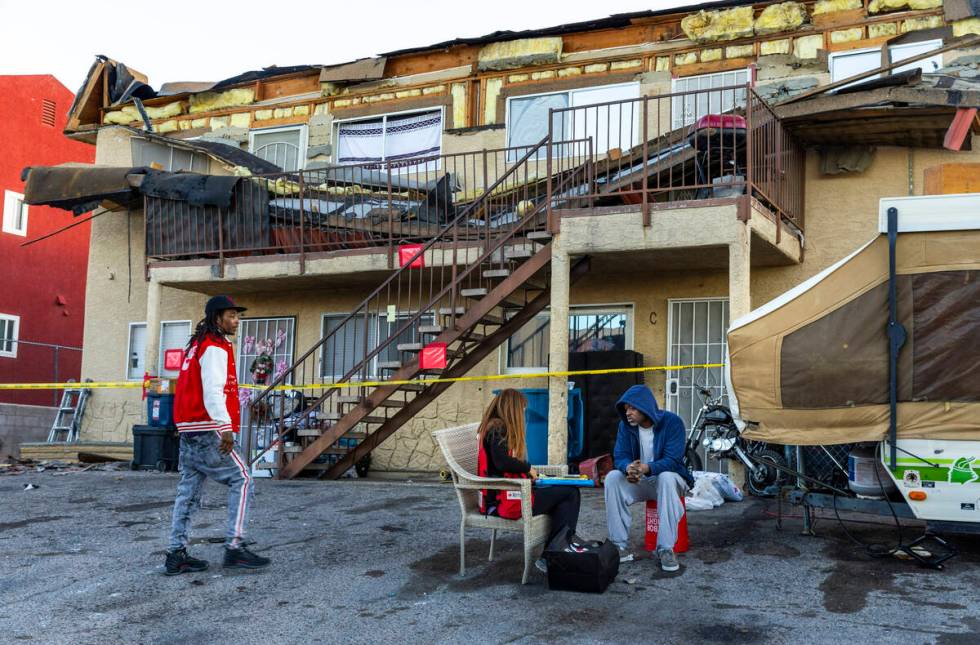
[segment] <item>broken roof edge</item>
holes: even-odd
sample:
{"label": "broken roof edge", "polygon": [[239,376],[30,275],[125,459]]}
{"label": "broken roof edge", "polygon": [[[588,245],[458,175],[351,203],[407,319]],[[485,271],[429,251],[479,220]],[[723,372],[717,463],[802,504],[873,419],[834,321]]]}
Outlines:
{"label": "broken roof edge", "polygon": [[217,161],[226,165],[230,168],[243,167],[255,175],[278,173],[283,171],[280,167],[235,146],[215,141],[196,140],[192,141],[168,137],[130,126],[126,125],[108,125],[104,128],[117,128],[130,132],[133,136],[142,137],[154,142],[204,154]]}

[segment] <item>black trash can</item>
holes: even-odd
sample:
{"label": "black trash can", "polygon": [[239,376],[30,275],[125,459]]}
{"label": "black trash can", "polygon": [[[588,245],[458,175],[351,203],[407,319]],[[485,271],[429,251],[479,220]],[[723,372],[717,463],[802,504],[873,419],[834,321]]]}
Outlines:
{"label": "black trash can", "polygon": [[157,470],[161,472],[178,470],[179,448],[179,437],[175,427],[160,427],[145,425],[133,425],[133,432],[134,447],[133,452],[134,457],[131,466],[133,470]]}

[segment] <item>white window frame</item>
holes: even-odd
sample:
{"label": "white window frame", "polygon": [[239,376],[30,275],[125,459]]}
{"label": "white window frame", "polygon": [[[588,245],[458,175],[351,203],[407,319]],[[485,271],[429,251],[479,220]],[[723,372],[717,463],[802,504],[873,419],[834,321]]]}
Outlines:
{"label": "white window frame", "polygon": [[[0,319],[9,324],[12,323],[13,334],[7,338],[0,338],[0,358],[17,358],[19,341],[20,321],[20,316],[10,314],[0,313]],[[9,341],[11,341],[11,351],[6,351],[3,346]]]}
{"label": "white window frame", "polygon": [[[683,81],[688,81],[692,79],[710,78],[743,71],[742,67],[729,70],[691,75],[680,77],[673,77],[671,80],[671,93],[672,95],[684,90],[678,90],[678,84]],[[690,122],[685,122],[682,114],[680,117],[680,126],[673,113],[675,101],[680,97],[673,96],[671,99],[671,113],[670,117],[671,123],[670,127],[673,130],[690,125],[702,117],[695,116],[694,120]],[[752,64],[743,69],[747,72],[747,85],[751,87],[755,87],[754,68]],[[712,91],[709,89],[699,91],[708,92]]]}
{"label": "white window frame", "polygon": [[[512,101],[525,99],[564,94],[568,96],[568,110],[583,106],[574,106],[572,96],[575,92],[623,87],[636,87],[638,91],[638,99],[641,98],[639,81],[629,81],[627,82],[588,86],[556,91],[532,93],[508,96],[505,101],[505,148],[511,148],[510,134],[511,130]],[[564,158],[579,156],[573,153],[574,146],[561,146],[557,156]],[[633,114],[634,122],[632,131],[636,132],[638,127],[640,111],[634,110]],[[506,162],[511,163],[517,161],[518,157],[514,151],[508,151]],[[608,151],[594,150],[593,155],[601,155]],[[561,138],[565,139],[571,133],[562,133]],[[637,100],[637,105],[642,105],[641,101]],[[567,127],[571,128],[570,122]]]}
{"label": "white window frame", "polygon": [[[25,237],[27,236],[29,210],[28,206],[24,201],[24,195],[11,190],[4,190],[4,200],[2,230],[3,232]],[[19,229],[16,225],[16,221],[19,214],[23,215],[22,225]]]}
{"label": "white window frame", "polygon": [[[279,126],[264,128],[257,128],[249,130],[249,151],[252,155],[256,154],[254,142],[256,134],[274,134],[278,132],[285,132],[295,130],[299,130],[300,134],[300,141],[298,153],[298,167],[295,171],[300,171],[306,168],[309,136],[309,129],[307,124],[296,124],[295,125]],[[283,170],[287,172],[293,172],[285,169]]]}
{"label": "white window frame", "polygon": [[[583,315],[626,314],[624,349],[633,350],[635,341],[634,336],[635,303],[630,302],[572,305],[569,308],[569,320],[574,315]],[[499,374],[527,374],[544,372],[548,370],[548,366],[510,367],[507,363],[510,344],[510,337],[501,346],[499,353]],[[537,320],[546,314],[550,319],[550,306],[531,320]]]}
{"label": "white window frame", "polygon": [[[163,345],[164,337],[163,331],[166,325],[186,324],[188,326],[189,334],[193,336],[193,321],[188,319],[189,320],[171,320],[161,321],[160,326],[158,353],[158,368],[156,373],[162,376],[165,372],[164,365],[165,355],[164,357],[165,349]],[[176,377],[168,377],[172,378]]]}
{"label": "white window frame", "polygon": [[[839,51],[830,53],[828,57],[828,70],[831,75],[832,82],[834,82],[834,64],[838,60],[852,56],[872,54],[876,54],[878,64],[869,70],[880,67],[881,47],[871,47]],[[905,48],[926,45],[934,45],[935,50],[941,48],[943,44],[942,38],[924,41],[916,41],[889,46],[889,62],[894,64],[902,61],[895,59],[895,53]],[[940,69],[943,65],[942,53],[908,64],[915,67],[919,67],[930,62],[936,63]],[[872,75],[841,87],[841,89],[880,77],[880,75]],[[898,66],[891,71],[892,74],[897,73],[903,66]]]}
{"label": "white window frame", "polygon": [[[434,170],[439,170],[441,166],[441,158],[443,154],[446,119],[446,107],[441,105],[427,108],[406,110],[342,119],[334,119],[331,132],[333,157],[338,164],[337,156],[339,149],[339,130],[341,125],[347,123],[355,123],[382,118],[382,128],[383,132],[382,143],[382,164],[386,159],[384,154],[387,132],[387,119],[391,117],[404,116],[438,111],[440,115],[440,121],[442,125],[439,142],[439,151],[435,154],[436,158]],[[360,164],[347,164],[351,166]],[[427,168],[430,164],[425,164]]]}
{"label": "white window frame", "polygon": [[[127,348],[125,353],[124,374],[125,380],[130,381],[143,381],[143,374],[134,378],[130,376],[130,359],[133,337],[133,329],[136,327],[143,327],[148,334],[148,324],[144,321],[142,322],[130,322],[128,326],[127,343]],[[146,372],[145,350],[145,346],[139,350],[143,354],[144,372]]]}

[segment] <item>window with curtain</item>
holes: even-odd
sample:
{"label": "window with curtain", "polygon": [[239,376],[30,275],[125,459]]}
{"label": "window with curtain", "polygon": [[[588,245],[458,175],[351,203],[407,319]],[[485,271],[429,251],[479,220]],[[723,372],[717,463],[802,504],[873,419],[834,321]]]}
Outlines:
{"label": "window with curtain", "polygon": [[[726,72],[698,75],[674,79],[671,84],[673,93],[695,92],[693,94],[674,96],[671,102],[671,128],[676,129],[689,125],[706,115],[730,112],[737,107],[743,107],[746,103],[746,91],[743,87],[750,82],[749,69],[740,69]],[[723,90],[718,88],[730,88],[738,85],[740,89],[731,89]]]}
{"label": "window with curtain", "polygon": [[[408,164],[406,160],[439,155],[441,151],[443,121],[442,109],[416,113],[389,115],[339,123],[337,127],[337,164],[372,164],[386,162],[392,164],[394,169],[403,168],[417,168],[419,164]],[[438,161],[424,166],[438,167]]]}
{"label": "window with curtain", "polygon": [[[376,346],[378,335],[377,317],[359,314],[347,320],[348,314],[326,314],[323,318],[322,332],[324,337],[328,337],[321,354],[321,376],[326,379],[340,379],[362,361],[368,353]],[[376,372],[372,364],[362,375],[373,376]]]}
{"label": "window with curtain", "polygon": [[[639,83],[630,83],[570,90],[564,92],[513,97],[508,100],[507,117],[507,147],[534,146],[548,134],[548,116],[552,109],[575,108],[577,109],[553,114],[552,133],[556,140],[591,139],[594,153],[601,154],[613,148],[627,150],[639,142],[638,124],[640,111],[638,102],[631,100],[639,98]],[[519,151],[508,152],[508,161],[515,161],[523,155]],[[547,155],[546,150],[542,150],[537,156]],[[576,154],[571,147],[566,154]],[[599,107],[598,103],[614,103]]]}

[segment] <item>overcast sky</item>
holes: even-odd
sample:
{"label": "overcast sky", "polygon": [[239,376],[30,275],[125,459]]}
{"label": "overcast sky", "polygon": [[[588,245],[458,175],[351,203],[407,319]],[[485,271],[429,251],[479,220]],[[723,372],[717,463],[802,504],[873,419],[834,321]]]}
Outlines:
{"label": "overcast sky", "polygon": [[404,48],[428,45],[458,37],[474,37],[500,30],[524,30],[605,17],[611,14],[693,4],[693,0],[568,0],[543,2],[539,0],[431,0],[355,0],[308,2],[301,0],[208,0],[155,2],[104,0],[90,2],[55,0],[0,0],[0,74],[52,74],[74,92],[79,88],[95,54],[104,54],[146,74],[154,89],[169,81],[216,81],[246,71],[271,65],[322,64],[338,63]]}

